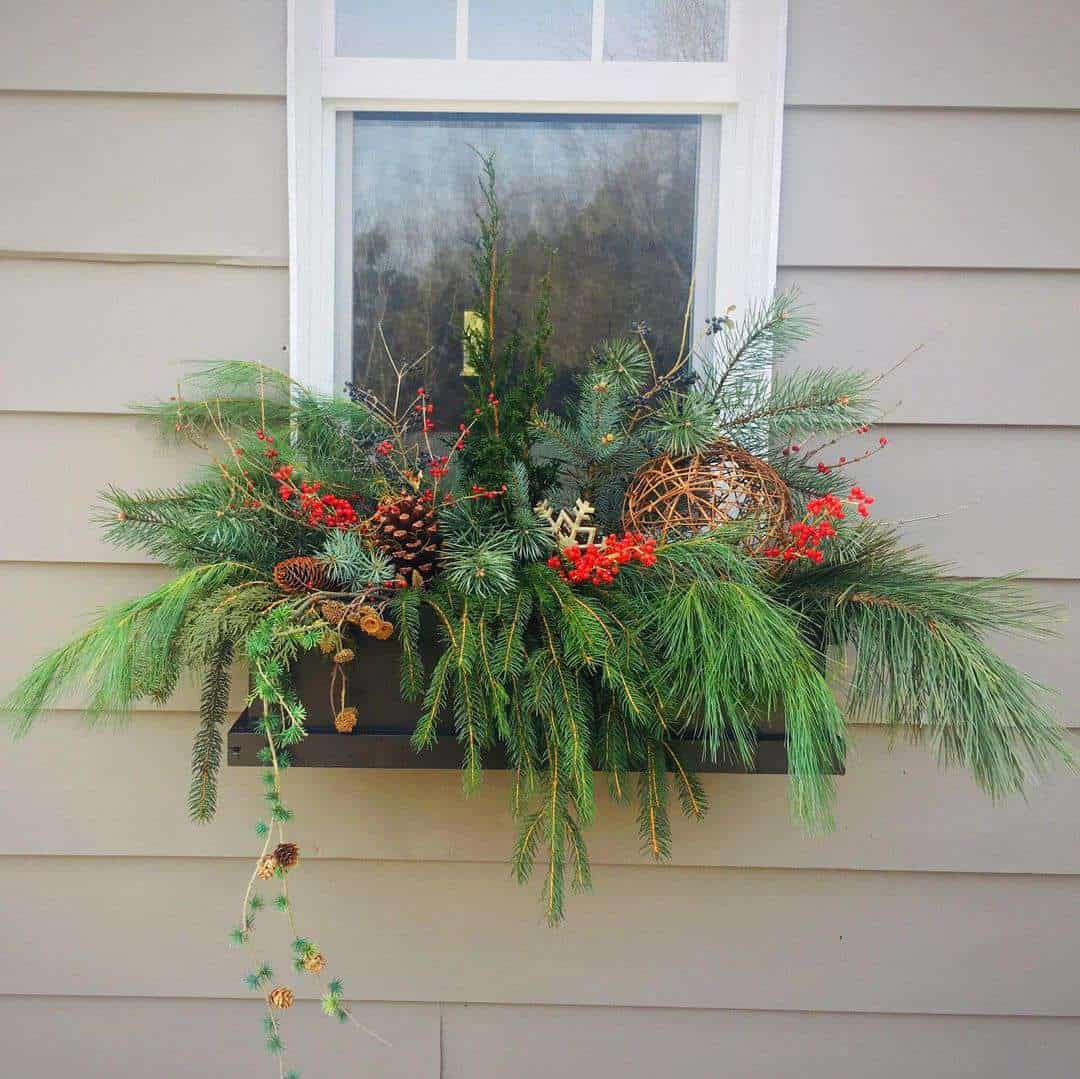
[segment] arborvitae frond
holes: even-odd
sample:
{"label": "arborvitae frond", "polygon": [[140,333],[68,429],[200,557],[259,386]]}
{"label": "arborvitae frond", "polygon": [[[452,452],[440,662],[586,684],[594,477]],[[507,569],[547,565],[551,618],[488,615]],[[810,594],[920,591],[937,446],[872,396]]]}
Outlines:
{"label": "arborvitae frond", "polygon": [[334,583],[345,591],[359,592],[370,586],[386,583],[394,577],[394,567],[385,554],[373,548],[355,531],[332,530],[326,535],[319,557],[324,561]]}
{"label": "arborvitae frond", "polygon": [[221,762],[223,743],[223,725],[227,717],[231,683],[230,670],[233,650],[230,644],[221,647],[218,653],[204,671],[200,710],[200,724],[195,736],[192,752],[192,775],[188,798],[188,811],[193,820],[203,822],[211,820],[215,812],[217,803],[217,779]]}
{"label": "arborvitae frond", "polygon": [[257,582],[244,582],[237,585],[228,585],[211,593],[192,606],[177,639],[177,647],[186,666],[201,669],[211,664],[223,646],[238,647],[278,597],[276,590],[270,585]]}

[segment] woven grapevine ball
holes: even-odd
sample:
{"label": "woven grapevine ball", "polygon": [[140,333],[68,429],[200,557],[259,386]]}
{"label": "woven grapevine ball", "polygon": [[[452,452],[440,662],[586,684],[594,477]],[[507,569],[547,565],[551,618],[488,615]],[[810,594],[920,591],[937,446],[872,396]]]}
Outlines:
{"label": "woven grapevine ball", "polygon": [[754,552],[782,539],[790,514],[790,500],[787,485],[769,464],[733,443],[720,440],[701,453],[684,457],[663,455],[647,462],[632,478],[624,500],[622,524],[626,530],[653,536],[662,541],[691,537],[735,521],[753,521],[747,543]]}

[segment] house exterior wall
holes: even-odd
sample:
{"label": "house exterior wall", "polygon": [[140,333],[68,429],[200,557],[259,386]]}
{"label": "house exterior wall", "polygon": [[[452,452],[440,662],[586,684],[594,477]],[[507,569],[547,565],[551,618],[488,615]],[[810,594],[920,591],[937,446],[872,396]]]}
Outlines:
{"label": "house exterior wall", "polygon": [[[389,1048],[318,1018],[315,1004],[300,1004],[288,1034],[303,1072],[456,1079],[574,1075],[652,1077],[663,1071],[744,1077],[1063,1076],[1080,1072],[1080,939],[1074,929],[1080,877],[1080,785],[1057,774],[1020,801],[992,808],[964,775],[942,775],[925,752],[858,726],[832,835],[808,840],[787,819],[783,777],[706,776],[713,809],[705,825],[677,824],[672,866],[656,869],[639,856],[627,810],[601,803],[591,840],[596,894],[572,902],[565,928],[544,929],[534,891],[511,883],[505,863],[512,837],[503,776],[465,804],[455,774],[297,771],[289,780],[306,870],[293,883],[298,906],[343,974],[359,1018],[394,1044]],[[891,450],[867,465],[865,483],[885,516],[923,519],[908,528],[970,577],[1023,568],[1074,615],[1056,643],[1007,642],[1006,654],[1061,690],[1061,719],[1080,729],[1080,559],[1073,483],[1080,466],[1075,345],[1080,329],[1080,75],[1080,23],[1070,0],[985,0],[981,4],[791,0],[780,258],[781,285],[799,284],[823,323],[801,362],[885,368],[920,341],[925,349],[892,379]],[[0,5],[0,458],[6,462],[0,586],[7,614],[0,689],[96,608],[154,586],[165,571],[103,544],[86,516],[100,486],[166,484],[191,465],[122,413],[125,402],[167,394],[183,360],[231,355],[284,364],[288,317],[282,0],[44,0]],[[197,694],[184,685],[166,708],[142,710],[122,734],[86,730],[73,699],[46,717],[26,741],[3,748],[0,778],[0,1043],[8,1076],[118,1078],[261,1074],[257,1006],[242,988],[243,958],[223,947],[248,871],[260,786],[252,771],[226,771],[215,824],[190,826],[183,803]]]}

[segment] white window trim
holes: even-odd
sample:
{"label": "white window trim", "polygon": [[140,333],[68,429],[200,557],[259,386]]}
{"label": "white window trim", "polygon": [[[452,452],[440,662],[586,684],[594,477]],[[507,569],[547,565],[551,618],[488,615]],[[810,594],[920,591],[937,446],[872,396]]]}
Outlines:
{"label": "white window trim", "polygon": [[[289,211],[290,371],[301,382],[326,391],[335,387],[336,114],[340,111],[376,110],[517,113],[720,114],[723,118],[717,205],[712,207],[719,255],[707,299],[711,314],[773,294],[776,276],[788,0],[729,0],[728,63],[605,62],[600,58],[595,32],[592,61],[375,60],[334,57],[334,0],[288,0],[287,117]],[[467,0],[458,0],[457,55],[467,55]],[[602,25],[604,0],[594,0],[594,27]]]}

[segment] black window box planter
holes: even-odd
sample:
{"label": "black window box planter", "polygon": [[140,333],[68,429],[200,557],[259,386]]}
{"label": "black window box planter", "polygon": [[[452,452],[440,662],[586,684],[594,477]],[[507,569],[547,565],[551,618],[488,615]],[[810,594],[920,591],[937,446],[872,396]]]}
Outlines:
{"label": "black window box planter", "polygon": [[[342,734],[334,730],[330,702],[330,663],[327,657],[312,653],[301,658],[292,670],[294,685],[307,710],[307,737],[289,750],[294,767],[418,769],[459,770],[463,759],[451,723],[440,724],[436,746],[417,754],[409,744],[418,714],[418,706],[402,700],[399,693],[400,649],[396,641],[381,642],[366,638],[353,644],[358,660],[349,664],[346,703],[358,709],[359,721],[352,733]],[[231,766],[258,766],[258,751],[266,746],[265,736],[257,731],[258,705],[244,711],[228,732],[227,759]],[[753,773],[784,774],[789,770],[782,724],[772,724],[758,733]],[[674,745],[685,765],[703,773],[742,773],[747,771],[733,752],[721,752],[715,761],[706,759],[701,741],[683,740]],[[497,770],[509,767],[500,746],[494,745],[483,754],[484,767]],[[425,657],[425,665],[429,670],[433,660]]]}

